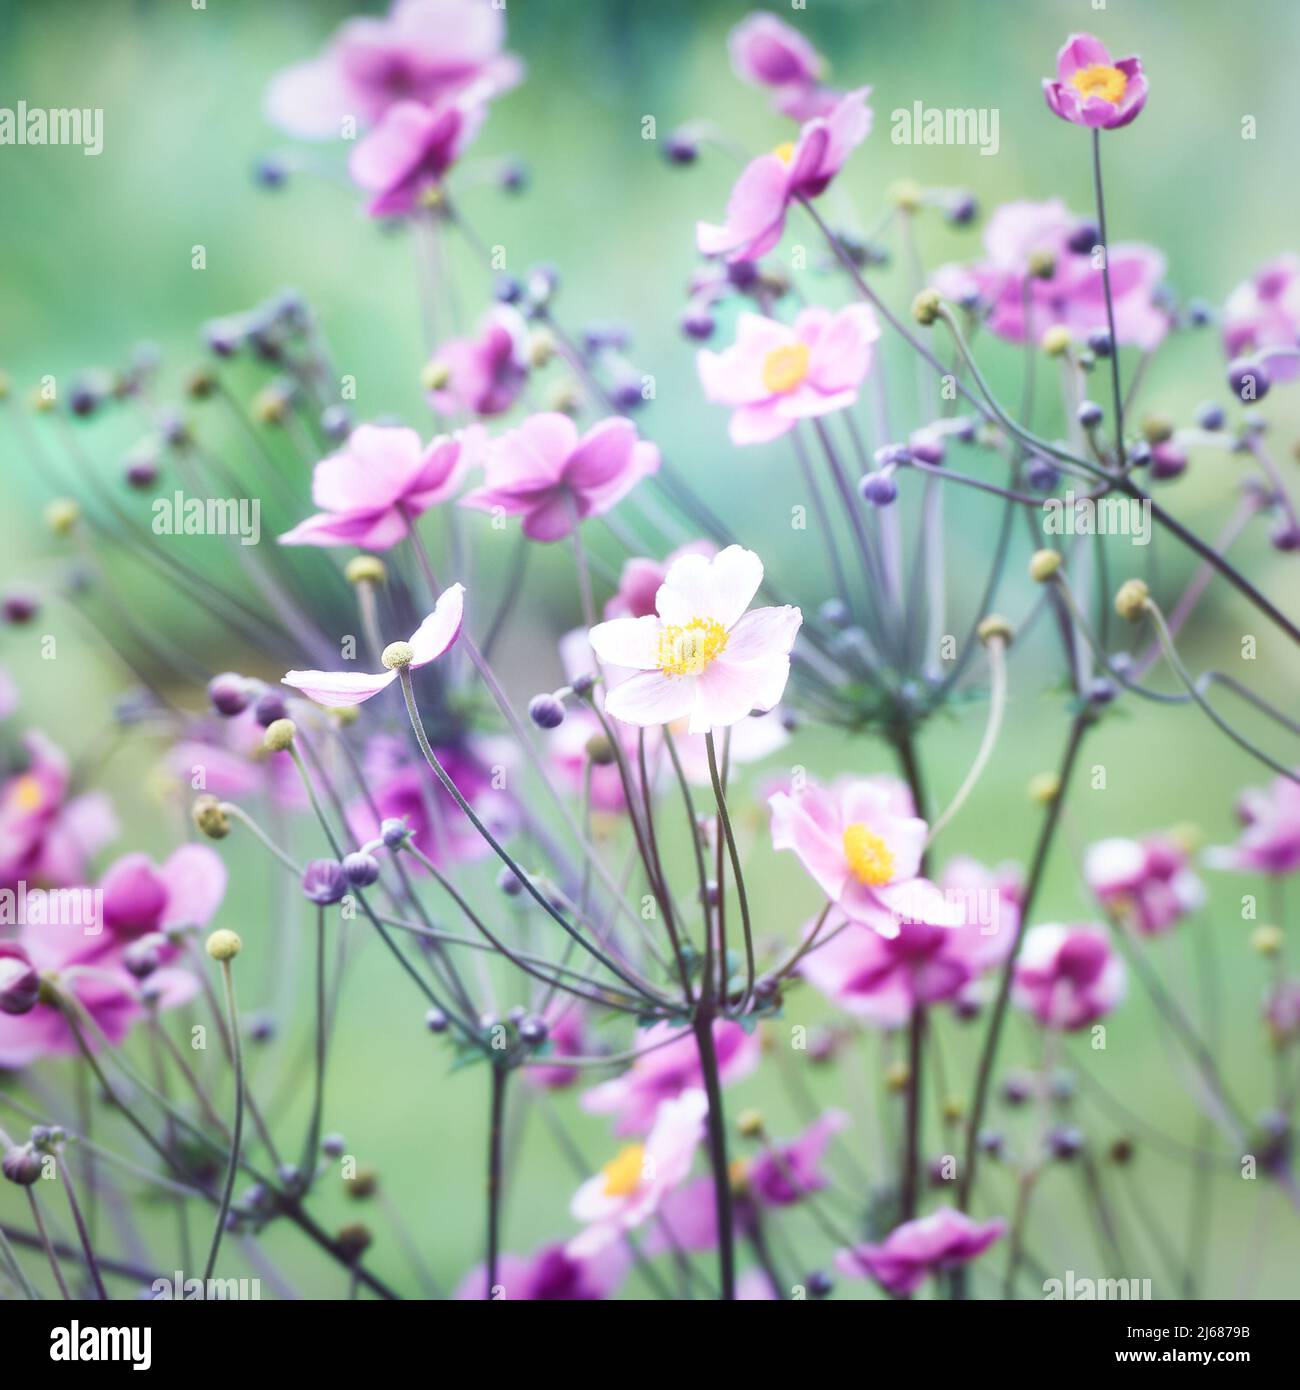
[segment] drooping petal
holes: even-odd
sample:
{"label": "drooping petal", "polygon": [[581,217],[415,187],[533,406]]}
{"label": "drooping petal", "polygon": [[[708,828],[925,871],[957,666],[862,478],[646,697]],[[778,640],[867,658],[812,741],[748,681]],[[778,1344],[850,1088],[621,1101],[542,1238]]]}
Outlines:
{"label": "drooping petal", "polygon": [[291,670],[282,677],[282,683],[289,685],[317,703],[329,708],[341,708],[362,703],[381,691],[397,679],[397,673],[393,671],[376,674],[357,672],[327,672],[315,670]]}
{"label": "drooping petal", "polygon": [[414,652],[410,669],[420,669],[444,654],[455,642],[459,636],[463,620],[464,586],[457,583],[446,588],[438,599],[433,612],[427,616],[408,641]]}

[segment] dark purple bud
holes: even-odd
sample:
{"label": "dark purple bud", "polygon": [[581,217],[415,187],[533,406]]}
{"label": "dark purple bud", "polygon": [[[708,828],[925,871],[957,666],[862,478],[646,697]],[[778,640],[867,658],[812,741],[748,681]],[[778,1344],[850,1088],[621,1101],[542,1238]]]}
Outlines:
{"label": "dark purple bud", "polygon": [[814,1298],[820,1299],[826,1297],[833,1291],[834,1283],[830,1275],[822,1270],[813,1270],[806,1276],[806,1287],[809,1294]]}
{"label": "dark purple bud", "polygon": [[1072,232],[1067,242],[1068,249],[1073,253],[1079,255],[1089,254],[1099,242],[1099,233],[1097,228],[1094,224],[1087,222],[1080,222]]}
{"label": "dark purple bud", "polygon": [[1151,447],[1151,475],[1156,480],[1169,480],[1182,474],[1186,469],[1188,462],[1187,454],[1171,441],[1166,440]]}
{"label": "dark purple bud", "polygon": [[952,225],[962,227],[970,225],[978,215],[978,202],[973,194],[963,191],[952,199],[947,208],[947,218]]}
{"label": "dark purple bud", "polygon": [[638,410],[646,403],[640,380],[632,377],[626,377],[616,383],[611,393],[611,401],[618,410],[626,412]]}
{"label": "dark purple bud", "polygon": [[780,981],[773,975],[762,975],[755,981],[754,990],[755,999],[768,1002],[773,1000],[780,994]]}
{"label": "dark purple bud", "polygon": [[252,1042],[262,1044],[272,1041],[276,1037],[278,1029],[274,1017],[267,1012],[256,1012],[249,1015],[246,1021],[247,1035]]}
{"label": "dark purple bud", "polygon": [[275,189],[282,187],[287,180],[288,172],[284,164],[272,157],[263,157],[256,162],[253,173],[255,183],[264,188]]}
{"label": "dark purple bud", "polygon": [[152,488],[158,480],[159,472],[157,461],[151,454],[138,453],[126,461],[123,476],[128,486],[141,490]]}
{"label": "dark purple bud", "polygon": [[522,161],[515,159],[509,159],[500,166],[498,172],[498,182],[503,191],[513,194],[521,193],[528,187],[529,175],[527,167]]}
{"label": "dark purple bud", "polygon": [[531,269],[527,279],[527,291],[530,299],[537,305],[546,305],[559,288],[559,274],[557,268],[546,263]]}
{"label": "dark purple bud", "polygon": [[1093,679],[1088,688],[1088,698],[1091,703],[1098,705],[1108,704],[1115,698],[1117,691],[1115,683],[1107,677],[1100,676]]}
{"label": "dark purple bud", "polygon": [[159,933],[150,933],[128,944],[123,955],[123,963],[130,974],[141,980],[147,979],[161,966],[164,953],[168,945],[167,939]]}
{"label": "dark purple bud", "polygon": [[874,506],[882,507],[890,505],[896,501],[898,494],[898,488],[891,468],[885,468],[866,474],[859,483],[859,492],[863,499]]}
{"label": "dark purple bud", "polygon": [[303,872],[302,885],[305,896],[311,901],[322,906],[337,902],[345,895],[348,885],[342,866],[338,861],[329,859],[317,859],[308,862]]}
{"label": "dark purple bud", "polygon": [[1088,334],[1087,345],[1096,358],[1105,359],[1111,356],[1113,349],[1112,341],[1107,330],[1098,329]]}
{"label": "dark purple bud", "polygon": [[43,1166],[42,1159],[31,1145],[10,1147],[6,1152],[0,1164],[4,1177],[15,1184],[29,1187],[41,1178]]}
{"label": "dark purple bud", "polygon": [[1033,1090],[1031,1080],[1021,1075],[1011,1075],[1004,1081],[1002,1089],[1002,1096],[1005,1103],[1012,1106],[1018,1106],[1024,1104],[1032,1095]]}
{"label": "dark purple bud", "polygon": [[286,1162],[278,1165],[276,1171],[277,1177],[282,1187],[291,1195],[297,1194],[304,1190],[306,1185],[303,1179],[303,1175],[296,1165]]}
{"label": "dark purple bud", "polygon": [[343,872],[348,882],[356,887],[368,887],[376,882],[380,874],[380,864],[371,854],[360,851],[347,854],[342,862]]}
{"label": "dark purple bud", "polygon": [[1186,309],[1186,320],[1189,327],[1194,328],[1201,328],[1210,324],[1214,318],[1213,310],[1207,302],[1201,299],[1195,299],[1188,302]]}
{"label": "dark purple bud", "polygon": [[751,288],[757,283],[759,276],[759,267],[754,261],[737,261],[728,264],[726,270],[728,280],[735,289],[745,291]]}
{"label": "dark purple bud", "polygon": [[1260,400],[1267,394],[1271,384],[1268,374],[1262,363],[1251,359],[1236,359],[1228,366],[1227,379],[1229,388],[1238,399],[1247,404]]}
{"label": "dark purple bud", "polygon": [[339,1158],[346,1152],[346,1142],[344,1136],[338,1133],[331,1133],[324,1136],[321,1141],[321,1150],[324,1155],[330,1158]]}
{"label": "dark purple bud", "polygon": [[0,943],[0,1012],[9,1015],[21,1015],[30,1012],[38,1001],[40,990],[40,980],[25,951],[14,943]]}
{"label": "dark purple bud", "polygon": [[517,896],[523,891],[524,885],[521,879],[508,867],[503,867],[497,875],[497,886],[499,890],[509,897]]}
{"label": "dark purple bud", "polygon": [[73,415],[82,418],[92,415],[102,401],[102,393],[95,386],[88,382],[76,382],[69,391],[69,409]]}
{"label": "dark purple bud", "polygon": [[1078,1129],[1071,1127],[1061,1127],[1052,1130],[1047,1137],[1047,1145],[1051,1154],[1059,1160],[1068,1161],[1074,1158],[1084,1148],[1084,1137]]}
{"label": "dark purple bud", "polygon": [[31,591],[15,590],[5,595],[0,609],[6,622],[15,625],[26,624],[34,618],[39,610],[39,601]]}
{"label": "dark purple bud", "polygon": [[1216,403],[1208,402],[1199,407],[1196,414],[1196,422],[1201,429],[1210,432],[1216,432],[1223,429],[1226,422],[1226,416],[1223,408]]}
{"label": "dark purple bud", "polygon": [[409,832],[405,819],[387,818],[382,821],[380,827],[380,836],[385,846],[391,850],[397,850],[406,842]]}
{"label": "dark purple bud", "polygon": [[213,678],[209,683],[207,691],[210,703],[216,712],[227,717],[237,716],[247,710],[250,700],[250,692],[247,680],[235,673],[227,672]]}
{"label": "dark purple bud", "polygon": [[589,674],[583,674],[573,679],[570,688],[578,698],[583,699],[589,696],[595,685],[594,677]]}
{"label": "dark purple bud", "polygon": [[546,1040],[549,1031],[547,1023],[541,1017],[534,1015],[528,1015],[521,1020],[518,1025],[518,1031],[521,1041],[531,1047],[538,1047]]}
{"label": "dark purple bud", "polygon": [[499,275],[495,281],[493,290],[495,298],[503,303],[512,304],[518,303],[524,293],[524,288],[522,284],[516,277],[509,275]]}
{"label": "dark purple bud", "polygon": [[792,734],[799,728],[799,716],[794,710],[782,707],[778,712],[778,716],[781,726],[787,733]]}
{"label": "dark purple bud", "polygon": [[1130,466],[1137,468],[1150,466],[1153,457],[1151,447],[1146,440],[1138,440],[1131,445],[1127,452],[1127,458]]}
{"label": "dark purple bud", "polygon": [[565,715],[562,703],[552,694],[543,693],[533,697],[528,706],[529,717],[538,727],[549,730],[559,727],[564,721]]}
{"label": "dark purple bud", "polygon": [[698,341],[710,339],[716,330],[716,319],[706,306],[697,304],[688,306],[680,320],[681,330],[686,337]]}
{"label": "dark purple bud", "polygon": [[683,166],[693,163],[698,155],[698,146],[682,129],[671,133],[667,138],[664,145],[664,157],[672,164]]}
{"label": "dark purple bud", "polygon": [[203,339],[208,349],[215,355],[221,358],[230,358],[239,350],[243,337],[243,331],[239,324],[229,319],[211,321],[203,328]]}
{"label": "dark purple bud", "polygon": [[259,696],[254,706],[255,721],[263,728],[267,728],[275,721],[288,718],[288,710],[284,698],[278,691],[268,690]]}
{"label": "dark purple bud", "polygon": [[1090,400],[1085,400],[1080,403],[1077,412],[1077,419],[1080,426],[1086,429],[1093,429],[1100,425],[1104,417],[1104,411],[1098,403]]}
{"label": "dark purple bud", "polygon": [[908,452],[911,458],[930,465],[938,465],[943,463],[946,453],[946,443],[940,434],[930,434],[922,431],[917,434],[909,441]]}
{"label": "dark purple bud", "polygon": [[445,1012],[439,1008],[433,1007],[426,1012],[425,1019],[425,1026],[431,1033],[438,1034],[446,1032],[449,1026],[449,1019]]}
{"label": "dark purple bud", "polygon": [[1047,459],[1035,458],[1030,460],[1026,473],[1027,482],[1032,489],[1039,492],[1049,492],[1056,486],[1059,479],[1059,472]]}
{"label": "dark purple bud", "polygon": [[1300,525],[1289,518],[1284,518],[1274,529],[1270,536],[1270,542],[1275,549],[1288,553],[1293,552],[1300,549]]}
{"label": "dark purple bud", "polygon": [[977,1141],[981,1151],[995,1158],[1001,1157],[1005,1149],[1005,1140],[1003,1135],[996,1131],[985,1130],[980,1132]]}

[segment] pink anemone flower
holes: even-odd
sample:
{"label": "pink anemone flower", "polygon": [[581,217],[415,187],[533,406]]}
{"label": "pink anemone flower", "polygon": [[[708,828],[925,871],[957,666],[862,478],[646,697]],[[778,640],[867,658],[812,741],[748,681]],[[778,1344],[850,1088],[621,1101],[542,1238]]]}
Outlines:
{"label": "pink anemone flower", "polygon": [[619,417],[603,420],[579,438],[577,427],[569,417],[558,413],[535,414],[488,445],[484,462],[486,484],[463,498],[461,505],[479,510],[521,516],[524,535],[547,543],[567,537],[586,517],[608,513],[642,479],[657,472],[661,460],[657,447],[639,438],[632,421]]}
{"label": "pink anemone flower", "polygon": [[311,496],[321,511],[278,538],[282,545],[354,546],[381,550],[393,547],[408,536],[408,523],[455,492],[465,471],[460,440],[439,435],[425,448],[414,430],[408,428],[364,425],[353,431],[344,450],[315,464]]}
{"label": "pink anemone flower", "polygon": [[224,900],[228,879],[226,867],[219,855],[207,845],[191,844],[176,849],[161,866],[142,853],[131,853],[113,862],[104,873],[98,886],[103,895],[103,924],[117,944],[124,944],[143,936],[183,927],[200,928],[208,925]]}
{"label": "pink anemone flower", "polygon": [[[616,1136],[643,1134],[652,1126],[663,1102],[704,1085],[697,1045],[689,1031],[674,1039],[680,1028],[666,1020],[646,1030],[637,1038],[637,1048],[643,1052],[624,1073],[583,1093],[580,1106],[589,1113],[614,1115]],[[721,1082],[726,1085],[750,1075],[757,1068],[761,1054],[761,1040],[736,1023],[718,1019],[713,1028]]]}
{"label": "pink anemone flower", "polygon": [[1266,874],[1272,876],[1286,875],[1300,869],[1300,783],[1291,778],[1277,777],[1268,788],[1250,788],[1240,797],[1237,809],[1244,827],[1234,846],[1212,848],[1206,852],[1205,862],[1214,868]]}
{"label": "pink anemone flower", "polygon": [[823,415],[851,406],[857,399],[859,386],[868,374],[880,330],[872,309],[866,304],[849,306],[835,313],[818,306],[801,311],[791,326],[749,312],[739,317],[736,344],[720,353],[700,350],[696,367],[707,399],[732,407],[729,436],[738,445],[766,442],[789,432],[799,420]]}
{"label": "pink anemone flower", "polygon": [[[297,689],[314,701],[329,708],[338,708],[360,704],[376,695],[398,679],[398,670],[391,669],[382,673],[334,672],[291,670],[282,677],[282,683]],[[421,669],[443,655],[456,641],[462,625],[464,588],[455,583],[442,593],[432,611],[408,641],[413,654],[408,668],[413,671]]]}
{"label": "pink anemone flower", "polygon": [[1049,108],[1062,119],[1087,128],[1114,129],[1127,125],[1139,115],[1147,100],[1148,88],[1141,62],[1136,56],[1112,61],[1109,51],[1097,38],[1087,34],[1071,34],[1058,53],[1056,80],[1043,79],[1043,90]]}
{"label": "pink anemone flower", "polygon": [[500,1256],[497,1266],[497,1283],[491,1291],[486,1287],[487,1269],[482,1264],[466,1276],[454,1295],[455,1300],[483,1300],[490,1295],[498,1301],[597,1301],[611,1298],[625,1277],[631,1258],[622,1243],[611,1243],[588,1257],[574,1256],[562,1245],[547,1245],[529,1257],[506,1254]]}
{"label": "pink anemone flower", "polygon": [[956,1268],[977,1258],[1004,1234],[1006,1226],[1000,1219],[981,1224],[953,1208],[942,1208],[927,1216],[904,1223],[896,1228],[880,1244],[864,1244],[838,1251],[834,1260],[840,1271],[850,1277],[870,1277],[891,1294],[903,1297],[914,1293],[931,1275]]}
{"label": "pink anemone flower", "polygon": [[272,123],[302,139],[339,138],[348,120],[368,125],[380,120],[395,104],[406,100],[434,106],[474,83],[494,96],[518,83],[523,71],[518,59],[501,51],[505,35],[504,8],[480,0],[397,0],[387,16],[351,18],[335,33],[323,55],[280,71],[272,80],[266,95],[266,115]]}
{"label": "pink anemone flower", "polygon": [[703,1133],[708,1106],[704,1090],[691,1089],[674,1099],[666,1100],[659,1106],[646,1141],[625,1146],[600,1172],[585,1182],[574,1196],[570,1210],[574,1218],[586,1227],[565,1246],[568,1255],[588,1259],[612,1244],[621,1242],[625,1234],[651,1218],[665,1197],[687,1177]]}
{"label": "pink anemone flower", "polygon": [[802,125],[798,139],[750,161],[731,192],[724,225],[697,223],[697,246],[702,255],[726,255],[729,261],[755,260],[770,251],[780,240],[790,205],[797,200],[815,198],[826,190],[853,150],[870,133],[872,116],[865,102],[871,88],[863,87],[845,94],[827,115],[814,118]]}
{"label": "pink anemone flower", "polygon": [[655,612],[655,600],[657,593],[673,563],[684,555],[698,554],[710,559],[716,554],[718,547],[710,541],[702,540],[687,543],[673,550],[663,562],[645,557],[633,557],[624,563],[616,592],[606,603],[604,613],[606,619],[652,616]]}
{"label": "pink anemone flower", "polygon": [[[1300,257],[1289,254],[1273,259],[1260,268],[1252,278],[1237,286],[1229,296],[1223,308],[1222,325],[1225,350],[1231,359],[1274,349],[1294,349],[1300,345]],[[1300,355],[1292,355],[1287,351],[1268,358],[1268,374],[1271,381],[1291,380],[1300,372]]]}
{"label": "pink anemone flower", "polygon": [[514,404],[527,381],[528,366],[525,353],[526,325],[518,311],[507,305],[498,305],[490,312],[481,326],[477,337],[451,339],[439,348],[431,364],[441,370],[446,382],[430,392],[431,405],[443,416],[453,416],[460,412],[485,417],[502,414]]}
{"label": "pink anemone flower", "polygon": [[72,885],[84,877],[90,859],[119,833],[108,797],[98,792],[69,797],[72,780],[66,755],[44,735],[33,730],[23,737],[29,761],[25,770],[8,778],[0,788],[0,887],[16,885],[19,881],[56,886]]}
{"label": "pink anemone flower", "polygon": [[898,935],[900,922],[917,917],[936,926],[957,924],[962,915],[946,904],[932,886],[918,889],[917,875],[928,832],[927,824],[912,813],[911,799],[893,778],[842,779],[828,788],[810,780],[796,796],[780,791],[769,798],[773,847],[793,850],[820,888],[845,914],[887,936]]}
{"label": "pink anemone flower", "polygon": [[770,13],[759,11],[750,15],[730,32],[728,44],[733,70],[743,82],[772,89],[777,109],[796,120],[803,121],[828,114],[843,94],[820,84],[825,62],[812,44],[794,28]]}
{"label": "pink anemone flower", "polygon": [[1133,923],[1145,936],[1166,932],[1205,902],[1205,891],[1202,882],[1190,868],[1187,853],[1172,837],[1155,835],[1139,841],[1115,836],[1089,846],[1082,865],[1085,879],[1104,907],[1115,911]]}
{"label": "pink anemone flower", "polygon": [[789,676],[789,654],[803,618],[799,608],[787,606],[747,610],[763,579],[763,564],[756,554],[733,544],[710,559],[693,553],[675,561],[657,592],[655,616],[619,619],[599,624],[590,631],[590,642],[599,660],[637,672],[608,691],[604,708],[613,717],[642,728],[687,719],[689,733],[701,734],[737,723],[755,710],[770,711],[780,700]]}
{"label": "pink anemone flower", "polygon": [[1105,927],[1091,925],[1069,926],[1047,923],[1027,931],[1014,971],[1013,1000],[1049,1029],[1071,1032],[1086,1027],[1107,1014],[1122,1000],[1126,987],[1126,967],[1111,946]]}
{"label": "pink anemone flower", "polygon": [[471,88],[447,102],[431,108],[416,102],[404,102],[391,108],[377,127],[358,143],[349,158],[348,169],[353,182],[372,195],[366,211],[375,218],[403,216],[415,212],[429,192],[438,186],[479,130],[487,114],[481,92]]}

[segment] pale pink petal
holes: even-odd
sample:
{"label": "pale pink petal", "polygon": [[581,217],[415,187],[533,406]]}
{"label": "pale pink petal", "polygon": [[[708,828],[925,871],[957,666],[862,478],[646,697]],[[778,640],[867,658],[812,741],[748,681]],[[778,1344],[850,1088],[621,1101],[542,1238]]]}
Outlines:
{"label": "pale pink petal", "polygon": [[161,876],[167,888],[167,900],[160,924],[161,928],[180,926],[204,927],[209,923],[224,899],[228,877],[225,864],[217,853],[206,845],[191,844],[178,848],[161,867]]}
{"label": "pale pink petal", "polygon": [[670,677],[658,671],[644,671],[623,682],[608,692],[605,703],[606,713],[628,724],[644,727],[666,724],[685,717],[691,711],[695,698],[695,680],[690,677]]}
{"label": "pale pink petal", "polygon": [[659,648],[662,626],[657,616],[647,616],[639,618],[617,619],[598,624],[589,633],[590,645],[601,661],[634,670],[649,671],[659,668]]}
{"label": "pale pink petal", "polygon": [[374,674],[358,672],[328,672],[312,670],[286,672],[281,682],[295,688],[314,701],[329,708],[339,708],[360,704],[384,689],[398,677],[395,671]]}
{"label": "pale pink petal", "polygon": [[438,599],[433,612],[427,616],[408,641],[414,652],[411,669],[420,669],[445,653],[459,637],[463,619],[464,587],[458,583],[447,588]]}
{"label": "pale pink petal", "polygon": [[724,657],[729,664],[741,664],[762,659],[775,654],[786,655],[791,650],[802,621],[801,609],[791,606],[780,606],[753,610],[745,613],[729,632]]}

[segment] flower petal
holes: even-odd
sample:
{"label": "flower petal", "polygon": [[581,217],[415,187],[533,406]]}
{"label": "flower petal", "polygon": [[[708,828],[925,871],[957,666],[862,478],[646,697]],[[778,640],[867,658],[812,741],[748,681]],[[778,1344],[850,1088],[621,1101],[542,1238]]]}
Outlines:
{"label": "flower petal", "polygon": [[282,683],[297,689],[309,698],[328,708],[338,708],[357,705],[371,698],[397,679],[396,672],[390,671],[379,674],[356,672],[326,672],[314,670],[291,670],[282,677]]}
{"label": "flower petal", "polygon": [[464,587],[458,583],[447,588],[438,599],[433,612],[429,614],[408,641],[414,652],[411,669],[420,669],[445,653],[455,642],[460,634],[463,618]]}
{"label": "flower petal", "polygon": [[656,670],[638,673],[608,692],[605,703],[606,713],[623,722],[641,727],[647,727],[669,723],[686,716],[691,710],[695,700],[695,680],[690,677],[670,677]]}
{"label": "flower petal", "polygon": [[616,619],[598,624],[590,630],[589,641],[600,661],[635,670],[650,671],[659,668],[659,644],[662,627],[658,617],[646,616],[639,618]]}

